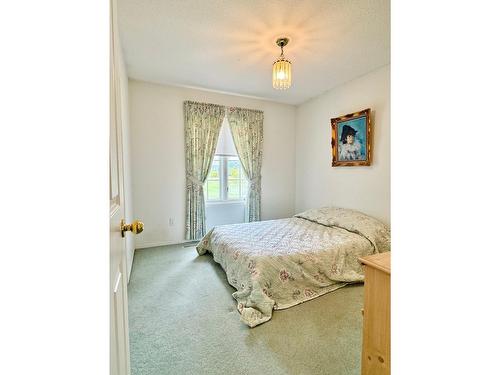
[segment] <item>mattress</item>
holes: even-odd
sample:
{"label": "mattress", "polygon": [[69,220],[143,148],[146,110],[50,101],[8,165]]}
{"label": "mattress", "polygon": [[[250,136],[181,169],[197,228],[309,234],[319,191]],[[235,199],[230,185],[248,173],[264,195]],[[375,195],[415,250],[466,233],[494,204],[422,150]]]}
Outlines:
{"label": "mattress", "polygon": [[307,211],[290,218],[220,226],[214,228],[206,234],[197,246],[198,255],[211,253],[215,261],[220,264],[226,273],[228,282],[237,290],[232,294],[237,302],[237,308],[241,315],[241,320],[251,328],[271,320],[273,310],[285,309],[318,297],[351,283],[364,282],[363,268],[358,261],[359,257],[390,250],[390,229],[381,222],[372,217],[356,211],[339,208],[326,207]]}

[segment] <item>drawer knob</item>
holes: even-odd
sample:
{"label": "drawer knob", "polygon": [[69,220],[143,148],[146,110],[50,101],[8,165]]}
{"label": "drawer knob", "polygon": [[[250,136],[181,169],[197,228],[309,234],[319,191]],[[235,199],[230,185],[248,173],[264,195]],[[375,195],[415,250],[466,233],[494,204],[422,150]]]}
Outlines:
{"label": "drawer knob", "polygon": [[384,363],[384,361],[383,357],[379,356],[378,357],[379,362]]}

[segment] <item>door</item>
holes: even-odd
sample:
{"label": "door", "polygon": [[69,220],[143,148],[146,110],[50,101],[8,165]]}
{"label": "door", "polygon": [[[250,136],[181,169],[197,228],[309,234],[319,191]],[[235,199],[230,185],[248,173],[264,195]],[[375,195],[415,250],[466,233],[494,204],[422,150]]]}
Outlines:
{"label": "door", "polygon": [[115,375],[126,375],[130,374],[129,357],[127,282],[126,254],[125,243],[121,230],[121,222],[124,217],[124,190],[123,175],[121,110],[119,73],[116,59],[118,46],[117,39],[116,6],[115,0],[110,0],[110,21],[111,25],[110,36],[110,61],[111,65],[110,74],[110,144],[109,148],[110,198],[110,374]]}

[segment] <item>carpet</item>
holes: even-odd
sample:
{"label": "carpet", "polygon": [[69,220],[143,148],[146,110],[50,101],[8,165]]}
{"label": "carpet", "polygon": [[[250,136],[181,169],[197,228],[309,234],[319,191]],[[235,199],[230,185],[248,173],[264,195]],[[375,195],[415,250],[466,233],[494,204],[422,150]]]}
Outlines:
{"label": "carpet", "polygon": [[361,365],[363,285],[359,284],[346,287],[289,309],[274,312],[271,321],[251,329],[240,322],[235,300],[230,295],[235,291],[229,284],[221,267],[214,262],[211,255],[198,256],[194,247],[174,245],[136,250],[128,291],[131,375],[201,374],[359,374]]}

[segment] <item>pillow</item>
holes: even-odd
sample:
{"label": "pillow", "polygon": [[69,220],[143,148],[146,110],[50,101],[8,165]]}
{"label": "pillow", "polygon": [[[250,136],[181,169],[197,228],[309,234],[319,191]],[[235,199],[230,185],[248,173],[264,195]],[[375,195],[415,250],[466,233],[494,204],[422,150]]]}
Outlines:
{"label": "pillow", "polygon": [[389,227],[379,220],[375,218],[358,211],[336,207],[321,207],[323,208],[311,209],[295,215],[294,217],[305,219],[319,224],[331,227],[339,227],[367,238],[371,242],[374,247],[376,252],[381,252],[390,251],[390,231]]}

